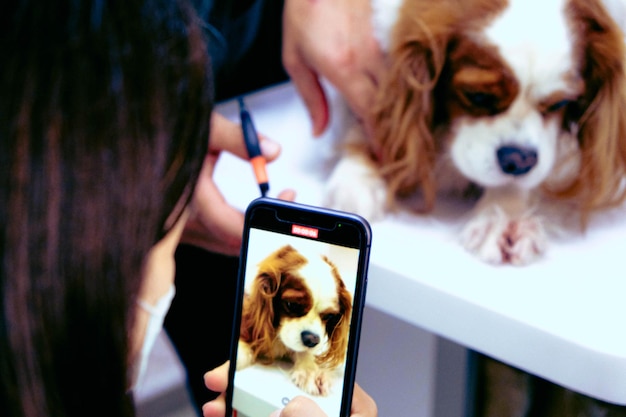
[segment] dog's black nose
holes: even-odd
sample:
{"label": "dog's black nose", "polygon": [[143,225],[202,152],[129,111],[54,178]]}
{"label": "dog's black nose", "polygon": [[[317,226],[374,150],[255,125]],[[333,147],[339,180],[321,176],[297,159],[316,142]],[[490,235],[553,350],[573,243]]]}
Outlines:
{"label": "dog's black nose", "polygon": [[301,334],[301,339],[303,343],[305,346],[310,348],[314,347],[319,344],[320,340],[320,337],[316,334],[312,332],[308,331],[303,331]]}
{"label": "dog's black nose", "polygon": [[538,159],[537,151],[535,149],[515,146],[502,146],[497,151],[497,156],[500,167],[505,174],[516,176],[527,174],[537,163]]}

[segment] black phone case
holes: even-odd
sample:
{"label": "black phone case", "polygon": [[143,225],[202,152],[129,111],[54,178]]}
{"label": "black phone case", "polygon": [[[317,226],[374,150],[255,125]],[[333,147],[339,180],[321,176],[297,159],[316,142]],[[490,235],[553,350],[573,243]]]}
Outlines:
{"label": "black phone case", "polygon": [[[245,288],[246,270],[248,266],[248,256],[251,228],[287,236],[296,236],[301,239],[341,246],[347,248],[358,249],[355,283],[352,295],[352,310],[350,320],[349,336],[343,376],[340,406],[335,414],[328,417],[348,417],[350,413],[362,319],[367,283],[367,274],[372,235],[371,229],[367,221],[358,215],[329,209],[269,198],[262,197],[253,201],[246,210],[244,232],[239,267],[233,327],[231,340],[229,382],[226,398],[226,416],[235,415],[233,408],[233,397],[236,374],[236,363]],[[258,417],[246,413],[244,417]],[[284,405],[292,398],[285,398]],[[308,395],[315,401],[315,395]],[[264,416],[265,411],[257,413]]]}

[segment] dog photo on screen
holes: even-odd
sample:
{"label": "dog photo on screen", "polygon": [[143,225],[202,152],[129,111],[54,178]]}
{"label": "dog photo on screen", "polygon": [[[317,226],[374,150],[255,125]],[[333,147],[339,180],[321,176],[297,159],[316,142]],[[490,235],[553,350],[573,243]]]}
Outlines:
{"label": "dog photo on screen", "polygon": [[306,393],[316,396],[325,396],[329,394],[333,383],[340,374],[345,359],[349,333],[352,298],[336,266],[327,256],[316,253],[303,253],[287,243],[268,254],[257,266],[253,277],[246,276],[247,289],[244,297],[240,336],[237,357],[237,371],[256,363],[271,365],[277,362],[287,362],[292,364],[288,372],[291,381]]}

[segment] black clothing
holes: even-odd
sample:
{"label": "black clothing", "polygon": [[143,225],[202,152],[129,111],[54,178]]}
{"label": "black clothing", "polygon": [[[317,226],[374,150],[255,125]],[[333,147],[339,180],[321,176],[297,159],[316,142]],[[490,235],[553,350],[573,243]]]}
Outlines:
{"label": "black clothing", "polygon": [[[238,258],[211,253],[199,248],[181,244],[176,251],[176,294],[165,320],[164,326],[186,370],[190,395],[195,403],[200,416],[202,404],[216,397],[204,386],[203,374],[228,359],[238,262]],[[199,16],[203,21],[213,68],[216,102],[288,80],[281,63],[282,0],[238,0],[228,1],[194,0]]]}
{"label": "black clothing", "polygon": [[215,78],[216,100],[221,101],[248,92],[287,80],[287,76],[283,69],[281,60],[282,16],[283,0],[234,0],[230,1],[194,0],[205,30]]}

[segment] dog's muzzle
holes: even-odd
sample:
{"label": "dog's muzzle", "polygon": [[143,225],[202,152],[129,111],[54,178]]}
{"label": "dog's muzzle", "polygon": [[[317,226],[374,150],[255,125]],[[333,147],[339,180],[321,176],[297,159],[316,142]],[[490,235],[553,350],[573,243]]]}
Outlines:
{"label": "dog's muzzle", "polygon": [[315,347],[316,346],[320,343],[320,337],[316,334],[312,332],[308,331],[304,331],[302,332],[301,333],[301,338],[302,342],[306,347],[311,348]]}
{"label": "dog's muzzle", "polygon": [[497,156],[498,162],[503,173],[514,176],[520,176],[529,172],[538,163],[538,156],[537,152],[534,148],[530,148],[517,146],[502,146],[497,151]]}

